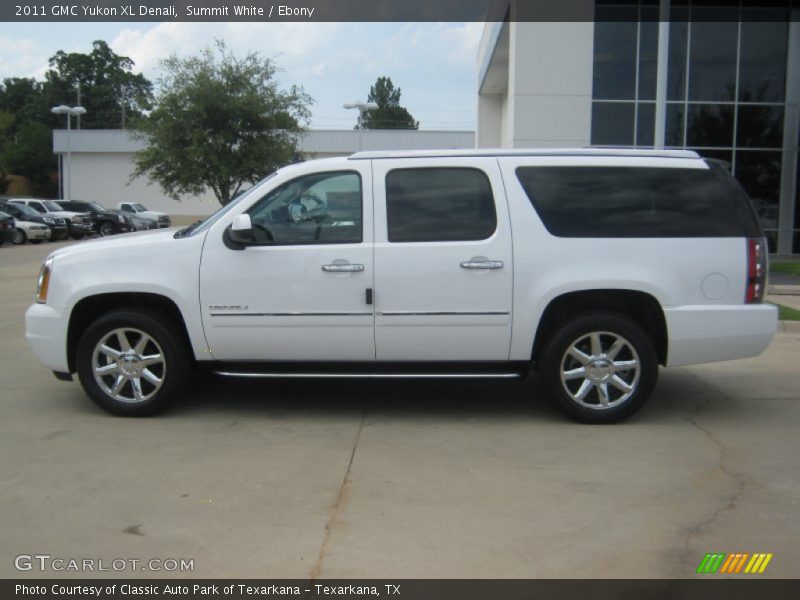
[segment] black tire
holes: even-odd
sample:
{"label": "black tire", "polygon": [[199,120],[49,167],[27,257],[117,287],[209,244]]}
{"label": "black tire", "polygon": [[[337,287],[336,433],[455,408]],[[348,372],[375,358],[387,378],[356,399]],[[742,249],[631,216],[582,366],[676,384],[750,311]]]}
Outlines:
{"label": "black tire", "polygon": [[[658,373],[658,360],[652,340],[640,326],[626,316],[618,313],[598,311],[580,314],[558,328],[547,339],[540,354],[539,369],[545,386],[559,409],[572,419],[585,423],[603,424],[619,422],[633,415],[645,404],[654,390]],[[607,356],[615,341],[621,339],[619,354],[610,361]],[[601,352],[596,355],[591,349],[593,333],[597,333]],[[638,369],[615,370],[638,359]],[[573,378],[562,381],[562,372],[575,374]],[[580,359],[566,353],[574,346]],[[584,385],[588,390],[584,398],[578,399]],[[586,362],[585,355],[592,355],[592,360]],[[604,408],[602,402],[603,395],[608,403]],[[627,393],[621,386],[631,388]],[[588,364],[592,369],[586,369],[583,364]]]}
{"label": "black tire", "polygon": [[38,244],[42,243],[42,240],[31,240],[30,243],[33,244]]}
{"label": "black tire", "polygon": [[24,245],[27,240],[27,236],[24,231],[20,229],[16,229],[13,236],[12,241],[14,245]]}
{"label": "black tire", "polygon": [[117,231],[115,226],[112,222],[108,221],[103,221],[98,225],[97,232],[101,237],[106,237],[112,235]]}
{"label": "black tire", "polygon": [[[185,336],[174,321],[159,311],[129,307],[111,311],[101,316],[89,326],[79,341],[76,358],[77,373],[84,390],[97,405],[109,412],[119,416],[138,417],[152,415],[162,410],[185,389],[191,370],[190,351],[185,341]],[[140,401],[125,402],[112,396],[100,386],[94,376],[93,361],[96,346],[112,332],[120,328],[137,330],[149,336],[159,348],[163,357],[163,369],[158,373],[163,381],[151,397]],[[132,381],[123,385],[120,394],[129,389],[128,395],[133,395]],[[106,376],[115,380],[117,374]]]}

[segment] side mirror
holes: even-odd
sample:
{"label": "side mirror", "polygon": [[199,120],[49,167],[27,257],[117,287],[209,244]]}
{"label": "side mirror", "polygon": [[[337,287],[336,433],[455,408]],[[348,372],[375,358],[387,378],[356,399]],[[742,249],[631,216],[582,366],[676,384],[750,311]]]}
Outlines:
{"label": "side mirror", "polygon": [[236,216],[233,221],[229,229],[229,237],[231,241],[237,244],[247,245],[254,241],[254,236],[251,218],[250,215],[245,213]]}

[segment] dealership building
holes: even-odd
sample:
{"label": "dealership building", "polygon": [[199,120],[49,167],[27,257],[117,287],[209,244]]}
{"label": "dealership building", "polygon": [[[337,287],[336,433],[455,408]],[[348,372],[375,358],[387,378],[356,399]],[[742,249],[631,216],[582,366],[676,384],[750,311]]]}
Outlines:
{"label": "dealership building", "polygon": [[636,148],[664,147],[695,150],[703,156],[724,160],[752,198],[774,253],[800,253],[800,199],[798,195],[798,144],[800,140],[800,4],[791,1],[645,0],[638,2],[610,2],[595,0],[565,0],[574,22],[539,22],[534,19],[547,19],[546,3],[507,3],[507,21],[485,24],[478,57],[478,117],[476,140],[478,147],[609,146]]}
{"label": "dealership building", "polygon": [[[153,210],[162,211],[172,215],[186,215],[201,216],[210,214],[219,208],[219,202],[210,191],[198,196],[184,195],[179,202],[167,197],[159,187],[145,176],[133,178],[135,153],[144,146],[144,142],[126,130],[55,130],[53,136],[53,150],[58,155],[63,190],[69,189],[73,199],[97,202],[112,209],[120,202],[138,202]],[[299,140],[298,151],[303,159],[346,156],[360,150],[415,150],[447,148],[452,149],[474,148],[474,131],[362,130],[344,130],[310,130]]]}

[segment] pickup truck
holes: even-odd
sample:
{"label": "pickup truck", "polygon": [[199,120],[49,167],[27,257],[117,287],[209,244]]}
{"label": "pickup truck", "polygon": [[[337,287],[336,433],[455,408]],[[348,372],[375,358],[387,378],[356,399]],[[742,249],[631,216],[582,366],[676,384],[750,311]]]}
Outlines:
{"label": "pickup truck", "polygon": [[767,270],[767,245],[748,197],[723,165],[688,151],[539,149],[498,151],[377,152],[305,162],[280,169],[202,222],[177,231],[152,231],[55,250],[42,264],[34,303],[26,312],[26,337],[40,361],[64,380],[76,372],[89,398],[113,414],[135,416],[155,413],[180,394],[195,367],[229,378],[518,378],[537,371],[544,388],[562,411],[581,422],[608,423],[628,418],[641,408],[654,390],[659,368],[756,356],[768,346],[777,328],[777,307],[763,303]]}
{"label": "pickup truck", "polygon": [[171,218],[165,213],[158,211],[149,210],[143,205],[139,203],[124,202],[118,204],[118,210],[124,213],[134,215],[139,218],[147,220],[156,223],[158,228],[166,228],[171,227]]}

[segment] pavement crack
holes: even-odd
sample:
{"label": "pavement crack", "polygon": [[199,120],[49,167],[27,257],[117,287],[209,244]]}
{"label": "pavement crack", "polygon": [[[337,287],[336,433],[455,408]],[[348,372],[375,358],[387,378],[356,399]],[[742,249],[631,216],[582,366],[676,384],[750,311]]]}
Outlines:
{"label": "pavement crack", "polygon": [[[709,404],[711,400],[707,394],[705,400],[698,405],[691,416],[686,419],[690,423],[707,437],[709,441],[719,449],[719,459],[716,467],[736,485],[735,491],[719,506],[713,512],[710,516],[690,527],[684,540],[684,550],[688,552],[691,541],[701,530],[717,521],[722,513],[735,509],[740,498],[744,492],[746,485],[744,479],[727,466],[726,461],[730,451],[714,434],[708,427],[704,426],[698,422],[699,415]],[[725,393],[706,382],[697,375],[687,370],[707,391],[723,399],[731,399]]]}
{"label": "pavement crack", "polygon": [[331,541],[334,526],[346,500],[351,470],[361,434],[365,424],[367,413],[365,408],[358,429],[354,438],[353,445],[349,461],[329,518],[325,526],[325,535],[316,561],[310,572],[309,579],[313,580],[318,579],[321,573],[324,559]]}

